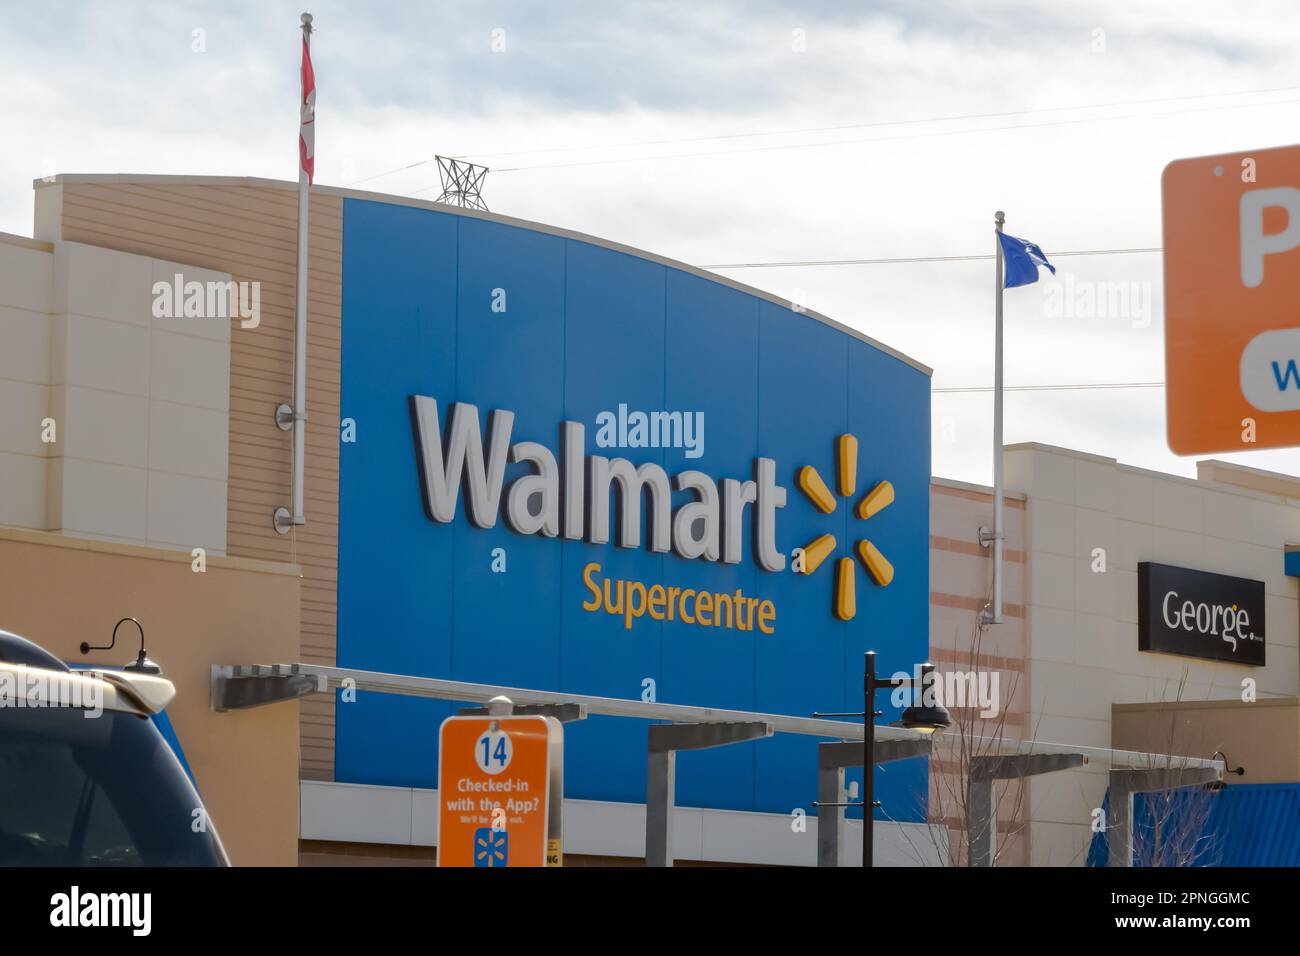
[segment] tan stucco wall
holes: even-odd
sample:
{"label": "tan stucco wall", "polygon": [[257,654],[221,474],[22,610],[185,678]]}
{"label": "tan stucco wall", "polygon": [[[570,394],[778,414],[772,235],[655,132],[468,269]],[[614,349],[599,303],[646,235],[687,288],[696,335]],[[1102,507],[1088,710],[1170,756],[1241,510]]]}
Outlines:
{"label": "tan stucco wall", "polygon": [[1300,783],[1300,698],[1261,698],[1252,702],[1233,700],[1132,704],[1119,704],[1112,706],[1112,734],[1115,748],[1162,754],[1173,753],[1209,756],[1220,750],[1228,759],[1230,768],[1243,767],[1245,774],[1227,776],[1227,783]]}
{"label": "tan stucco wall", "polygon": [[205,573],[193,572],[190,553],[82,540],[51,533],[0,529],[0,628],[30,638],[66,660],[121,665],[133,659],[140,644],[134,626],[123,625],[115,651],[80,655],[79,643],[107,644],[115,621],[130,615],[143,623],[149,655],[176,685],[177,697],[167,709],[207,807],[234,865],[296,865],[298,856],[299,703],[282,703],[239,712],[213,713],[208,699],[212,664],[295,661],[299,654],[300,571],[297,566],[209,556]]}

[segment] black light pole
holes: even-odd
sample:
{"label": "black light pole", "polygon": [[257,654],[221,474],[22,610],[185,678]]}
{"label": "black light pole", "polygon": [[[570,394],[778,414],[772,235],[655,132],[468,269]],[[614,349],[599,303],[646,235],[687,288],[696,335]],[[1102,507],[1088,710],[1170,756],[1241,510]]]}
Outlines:
{"label": "black light pole", "polygon": [[864,797],[863,801],[864,815],[862,847],[863,867],[872,867],[874,863],[874,809],[876,805],[874,798],[874,721],[877,714],[874,703],[876,688],[875,651],[866,651],[865,655],[864,674],[864,709],[863,714],[864,736]]}
{"label": "black light pole", "polygon": [[878,804],[874,797],[874,769],[875,763],[874,720],[883,713],[875,710],[875,693],[882,689],[913,688],[912,705],[904,710],[900,724],[906,728],[929,732],[939,731],[951,724],[950,715],[937,700],[925,701],[925,690],[932,682],[934,667],[929,661],[921,665],[919,687],[921,698],[919,705],[916,699],[918,680],[908,677],[881,677],[876,674],[876,653],[868,650],[864,655],[864,676],[863,680],[864,710],[860,713],[815,713],[814,717],[848,717],[861,716],[863,721],[864,743],[864,798],[861,803],[829,804],[814,803],[817,807],[828,806],[862,807],[864,812],[862,847],[864,867],[873,867],[874,834],[873,811]]}

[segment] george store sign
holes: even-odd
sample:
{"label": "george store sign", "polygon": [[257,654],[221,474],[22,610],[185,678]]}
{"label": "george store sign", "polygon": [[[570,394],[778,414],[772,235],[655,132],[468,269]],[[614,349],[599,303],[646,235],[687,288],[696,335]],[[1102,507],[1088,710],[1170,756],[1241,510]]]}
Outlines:
{"label": "george store sign", "polygon": [[1258,666],[1265,665],[1265,595],[1263,582],[1148,562],[1139,563],[1139,650],[1167,653]]}

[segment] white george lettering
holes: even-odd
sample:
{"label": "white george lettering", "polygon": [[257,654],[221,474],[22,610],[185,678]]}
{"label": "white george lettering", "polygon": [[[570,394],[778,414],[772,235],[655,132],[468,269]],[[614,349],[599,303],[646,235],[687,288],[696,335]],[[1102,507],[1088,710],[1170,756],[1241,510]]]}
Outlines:
{"label": "white george lettering", "polygon": [[1162,601],[1162,614],[1165,625],[1172,630],[1194,631],[1203,635],[1220,636],[1221,630],[1223,640],[1232,644],[1235,651],[1238,640],[1251,640],[1254,634],[1242,629],[1250,627],[1249,613],[1243,608],[1239,609],[1235,606],[1211,605],[1205,602],[1196,603],[1186,599],[1180,606],[1176,603],[1179,596],[1175,590],[1169,590]]}

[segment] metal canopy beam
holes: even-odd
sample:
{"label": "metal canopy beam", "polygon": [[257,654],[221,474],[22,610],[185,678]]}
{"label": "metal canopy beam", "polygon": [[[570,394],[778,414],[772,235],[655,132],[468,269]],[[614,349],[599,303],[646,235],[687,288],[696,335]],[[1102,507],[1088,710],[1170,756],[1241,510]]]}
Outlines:
{"label": "metal canopy beam", "polygon": [[[682,723],[739,720],[762,720],[772,723],[775,733],[794,733],[838,740],[861,741],[863,736],[862,722],[779,715],[581,695],[390,674],[301,663],[260,665],[214,665],[213,679],[265,678],[280,674],[302,674],[326,679],[322,693],[346,686],[354,690],[461,701],[486,703],[495,696],[506,695],[519,704],[546,703],[578,703],[586,706],[589,713]],[[1080,754],[1116,767],[1149,768],[1155,759],[1174,768],[1223,768],[1222,760],[1117,750],[1030,740],[996,742],[999,754]],[[925,739],[927,734],[899,727],[876,727],[876,741]]]}
{"label": "metal canopy beam", "polygon": [[1083,753],[1059,754],[982,755],[971,758],[969,776],[974,780],[1014,779],[1079,767],[1087,763],[1088,759]]}
{"label": "metal canopy beam", "polygon": [[[573,722],[586,719],[587,715],[585,706],[572,703],[562,704],[536,704],[514,705],[511,716],[542,716],[553,717],[563,723]],[[490,708],[486,706],[462,707],[457,714],[461,716],[486,716],[490,714]]]}
{"label": "metal canopy beam", "polygon": [[[506,695],[520,708],[534,706],[577,709],[592,714],[665,721],[679,724],[758,723],[771,727],[769,732],[792,733],[848,742],[857,748],[856,759],[850,763],[850,750],[826,750],[827,759],[845,761],[836,766],[823,766],[819,755],[819,803],[842,803],[842,767],[862,764],[863,723],[769,714],[516,688],[298,663],[291,664],[213,665],[210,702],[217,711],[257,706],[294,699],[308,693],[324,693],[344,689],[485,704],[495,697]],[[1223,760],[1154,754],[1029,740],[996,742],[990,759],[1008,760],[980,772],[995,774],[987,780],[1000,779],[1005,769],[1008,777],[1064,769],[1073,760],[1097,759],[1117,769],[1112,770],[1112,787],[1126,788],[1118,810],[1127,842],[1127,852],[1112,840],[1111,859],[1132,859],[1131,795],[1144,789],[1170,789],[1157,783],[1176,779],[1175,787],[1220,780],[1224,766]],[[875,728],[875,747],[879,763],[929,751],[932,739],[927,733],[887,726]],[[819,835],[819,866],[839,855],[827,856]],[[840,813],[829,828],[836,836],[843,827]],[[1066,757],[1063,767],[1041,758]],[[1156,760],[1163,764],[1164,770],[1148,770]],[[1136,776],[1115,778],[1114,774],[1131,772]],[[830,785],[823,782],[827,772],[831,775]],[[818,832],[824,835],[824,820]]]}
{"label": "metal canopy beam", "polygon": [[[303,674],[325,678],[328,692],[344,687],[354,690],[485,704],[496,696],[508,696],[517,706],[529,704],[578,704],[586,707],[589,714],[629,717],[678,723],[696,723],[720,721],[762,721],[772,724],[774,731],[843,740],[862,740],[862,723],[750,712],[517,688],[296,663],[264,665],[219,665],[214,668],[214,680],[218,673],[224,680],[262,679],[279,674]],[[902,728],[885,727],[877,729],[877,740],[916,740],[926,735]]]}
{"label": "metal canopy beam", "polygon": [[1022,778],[1074,768],[1087,763],[1088,758],[1081,753],[1065,754],[1049,754],[983,755],[971,757],[968,773],[968,817],[972,831],[969,835],[970,866],[975,867],[991,867],[993,859],[993,838],[996,827],[996,809],[992,803],[994,780]]}
{"label": "metal canopy beam", "polygon": [[[918,739],[902,741],[893,739],[880,739],[880,731],[886,728],[877,727],[877,739],[875,743],[875,754],[876,764],[930,754],[932,747],[932,735],[919,735]],[[827,742],[819,745],[818,752],[819,768],[839,769],[864,766],[864,745],[858,742]]]}
{"label": "metal canopy beam", "polygon": [[217,712],[250,708],[297,699],[316,692],[326,692],[328,688],[325,679],[318,675],[295,673],[270,673],[260,674],[255,677],[226,677],[218,673],[219,668],[214,666],[210,687],[210,701],[212,709]]}
{"label": "metal canopy beam", "polygon": [[[844,831],[845,808],[841,805],[848,802],[844,787],[844,772],[846,768],[864,766],[864,744],[854,742],[825,742],[818,746],[818,849],[817,866],[822,867],[835,867],[839,865],[841,836]],[[874,758],[877,764],[930,754],[934,735],[920,735],[920,739],[904,741],[879,739],[879,731],[889,728],[876,728],[878,738],[875,743]]]}
{"label": "metal canopy beam", "polygon": [[707,749],[769,736],[773,734],[772,724],[762,721],[739,721],[691,724],[653,725],[648,730],[648,747],[651,752],[664,752]]}
{"label": "metal canopy beam", "polygon": [[677,750],[703,750],[768,737],[774,733],[772,723],[764,721],[734,721],[667,725],[652,725],[648,730],[647,788],[646,807],[646,865],[650,867],[668,867],[673,865],[673,818],[675,814],[675,763]]}
{"label": "metal canopy beam", "polygon": [[1165,791],[1215,782],[1222,779],[1223,765],[1213,768],[1172,768],[1168,767],[1144,769],[1132,768],[1111,770],[1109,774],[1110,813],[1106,823],[1108,867],[1132,867],[1134,847],[1133,828],[1133,797],[1134,793]]}

